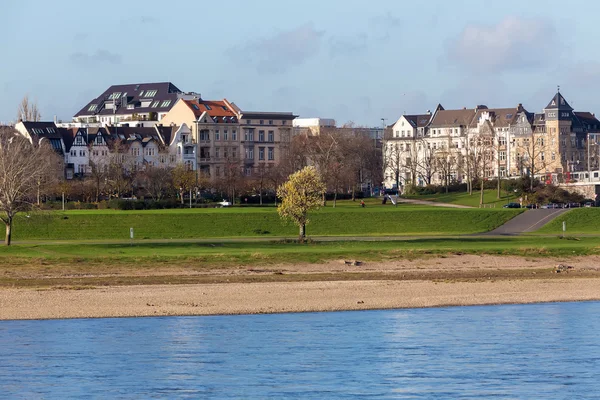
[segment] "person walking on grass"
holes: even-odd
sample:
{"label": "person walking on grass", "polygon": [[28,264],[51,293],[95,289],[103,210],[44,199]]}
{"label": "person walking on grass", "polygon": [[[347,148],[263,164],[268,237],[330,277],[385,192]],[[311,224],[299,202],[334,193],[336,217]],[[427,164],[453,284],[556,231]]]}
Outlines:
{"label": "person walking on grass", "polygon": [[363,207],[364,208],[365,207],[365,203],[364,200],[361,200],[360,204],[362,208]]}

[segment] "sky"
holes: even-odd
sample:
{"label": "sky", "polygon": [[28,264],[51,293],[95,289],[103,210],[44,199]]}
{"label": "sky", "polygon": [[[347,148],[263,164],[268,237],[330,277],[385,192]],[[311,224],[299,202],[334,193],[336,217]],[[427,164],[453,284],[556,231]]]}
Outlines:
{"label": "sky", "polygon": [[580,111],[600,112],[597,94],[600,90],[600,54],[597,50],[599,2],[539,0],[490,2],[478,1],[328,0],[259,0],[197,1],[119,0],[89,1],[1,0],[3,18],[0,33],[0,124],[16,120],[18,102],[26,95],[39,105],[43,120],[67,119],[113,84],[172,81],[180,90],[198,92],[207,100],[229,99],[246,111],[290,111],[302,117],[334,118],[339,125],[350,121],[367,127],[393,123],[403,114],[423,113],[440,103],[447,109],[485,105],[489,107],[515,107],[521,102],[528,111],[540,112],[555,94],[558,86],[570,105]]}

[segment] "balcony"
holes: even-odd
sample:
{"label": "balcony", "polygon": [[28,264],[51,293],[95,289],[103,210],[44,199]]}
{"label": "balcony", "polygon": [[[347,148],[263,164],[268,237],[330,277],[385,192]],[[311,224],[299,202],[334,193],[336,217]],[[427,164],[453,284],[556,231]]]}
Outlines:
{"label": "balcony", "polygon": [[206,157],[201,155],[201,156],[199,160],[200,163],[208,163],[212,160],[211,159],[210,157]]}
{"label": "balcony", "polygon": [[195,159],[196,157],[195,151],[190,153],[184,153],[183,155],[183,159],[187,160],[191,159]]}

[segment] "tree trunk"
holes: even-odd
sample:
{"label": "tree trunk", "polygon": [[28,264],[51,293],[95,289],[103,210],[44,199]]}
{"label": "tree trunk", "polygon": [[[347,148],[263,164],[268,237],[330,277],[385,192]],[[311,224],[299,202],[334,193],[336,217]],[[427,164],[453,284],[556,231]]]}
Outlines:
{"label": "tree trunk", "polygon": [[299,229],[299,243],[304,243],[304,241],[306,233],[306,227],[305,223],[301,223]]}
{"label": "tree trunk", "polygon": [[333,206],[334,209],[336,207],[337,195],[337,189],[334,193]]}
{"label": "tree trunk", "polygon": [[498,173],[497,190],[497,198],[498,200],[501,199],[501,185],[500,174]]}
{"label": "tree trunk", "polygon": [[8,217],[7,219],[6,226],[5,246],[9,246],[11,245],[12,233],[12,217]]}
{"label": "tree trunk", "polygon": [[482,177],[480,185],[480,208],[482,207],[484,200],[484,181]]}
{"label": "tree trunk", "polygon": [[262,190],[262,188],[259,193],[259,203],[262,207],[263,204],[263,201]]}

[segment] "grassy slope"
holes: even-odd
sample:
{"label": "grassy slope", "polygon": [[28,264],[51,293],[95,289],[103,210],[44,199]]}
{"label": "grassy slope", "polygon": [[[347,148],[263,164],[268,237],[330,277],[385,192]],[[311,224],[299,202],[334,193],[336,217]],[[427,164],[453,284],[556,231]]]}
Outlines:
{"label": "grassy slope", "polygon": [[581,208],[577,209],[574,209],[560,216],[543,227],[535,233],[558,234],[562,233],[562,222],[565,221],[567,230],[566,235],[575,234],[600,234],[600,208]]}
{"label": "grassy slope", "polygon": [[[284,225],[273,208],[225,208],[221,209],[200,209],[133,211],[122,211],[106,210],[33,213],[28,216],[21,214],[16,219],[14,229],[14,240],[80,240],[129,239],[129,227],[134,227],[136,239],[203,238],[269,236],[295,236],[298,229],[293,225]],[[307,229],[309,235],[317,236],[356,235],[361,236],[466,234],[491,230],[515,216],[520,210],[505,210],[455,209],[401,206],[397,207],[379,205],[373,201],[362,209],[357,203],[343,202],[336,209],[330,206],[310,214],[311,222]]]}
{"label": "grassy slope", "polygon": [[288,262],[315,262],[343,258],[353,258],[363,260],[378,260],[419,257],[434,254],[450,254],[458,252],[477,254],[495,254],[541,256],[566,256],[596,254],[600,252],[600,237],[586,237],[579,240],[562,240],[556,237],[540,239],[533,237],[512,237],[510,238],[459,238],[455,239],[423,238],[411,240],[371,242],[357,241],[337,242],[318,242],[306,245],[294,243],[267,242],[207,243],[138,243],[132,246],[124,244],[81,244],[74,246],[69,244],[51,245],[17,245],[10,247],[0,247],[0,259],[4,268],[20,265],[36,268],[47,268],[49,272],[63,265],[80,265],[82,269],[94,265],[107,271],[119,264],[142,269],[162,264],[167,262],[171,265],[193,266],[197,268],[220,266],[265,264]]}
{"label": "grassy slope", "polygon": [[[475,207],[479,207],[480,193],[478,190],[474,190],[471,196],[467,192],[445,193],[431,195],[407,196],[407,198],[432,201],[463,205]],[[506,195],[508,194],[502,190],[500,200],[497,199],[497,191],[488,189],[484,191],[484,204],[495,204],[496,209],[503,205],[513,201],[519,201],[513,194]]]}

